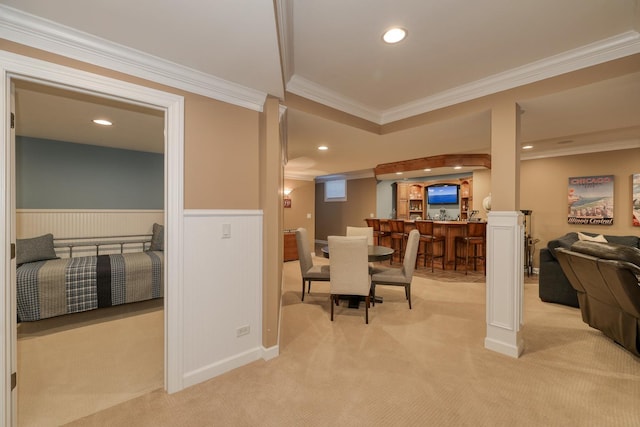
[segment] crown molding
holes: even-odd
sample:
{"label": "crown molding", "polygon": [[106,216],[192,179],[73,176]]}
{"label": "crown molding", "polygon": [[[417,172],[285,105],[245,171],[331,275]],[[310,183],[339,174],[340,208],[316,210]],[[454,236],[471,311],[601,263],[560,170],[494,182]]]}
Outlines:
{"label": "crown molding", "polygon": [[262,111],[267,94],[157,57],[89,34],[0,4],[0,38],[127,74],[218,100],[224,102],[257,111]]}
{"label": "crown molding", "polygon": [[612,142],[606,142],[599,144],[592,144],[578,147],[574,147],[563,149],[543,150],[536,152],[521,152],[520,157],[520,161],[566,156],[571,156],[591,153],[615,151],[619,150],[634,149],[640,148],[640,139],[630,139],[628,140],[624,140]]}
{"label": "crown molding", "polygon": [[322,86],[300,76],[294,74],[289,81],[286,86],[287,91],[299,96],[347,113],[375,123],[380,125],[381,116],[381,112],[343,96]]}
{"label": "crown molding", "polygon": [[412,102],[382,111],[371,108],[333,92],[315,83],[294,75],[287,85],[287,90],[298,95],[381,125],[404,119],[431,111],[549,78],[631,55],[640,53],[640,34],[636,31],[630,31],[593,43],[482,79]]}

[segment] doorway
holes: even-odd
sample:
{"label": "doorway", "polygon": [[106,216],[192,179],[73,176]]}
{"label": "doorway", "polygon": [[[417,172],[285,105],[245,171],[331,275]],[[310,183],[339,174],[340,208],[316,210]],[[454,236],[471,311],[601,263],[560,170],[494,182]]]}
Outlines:
{"label": "doorway", "polygon": [[[18,240],[52,233],[56,239],[69,237],[103,241],[108,236],[151,234],[153,222],[164,224],[164,111],[13,78],[15,100],[16,170],[16,236]],[[51,317],[42,296],[54,288],[38,286],[41,297],[31,310],[42,315],[41,320],[19,322],[17,330],[17,368],[20,374],[18,389],[18,426],[64,424],[163,387],[164,383],[162,300],[152,300]],[[95,259],[95,247],[76,246],[72,254],[76,261]],[[24,281],[18,281],[18,320],[41,318],[25,316]],[[122,249],[126,254],[144,251],[140,244],[130,244]],[[66,248],[57,248],[57,255],[66,259],[55,263],[67,263],[71,255]],[[119,253],[118,247],[102,246],[99,255]],[[112,120],[109,127],[92,123],[97,118]],[[108,258],[112,262],[123,260],[118,254]]]}
{"label": "doorway", "polygon": [[13,195],[15,191],[12,158],[14,149],[10,135],[9,107],[10,103],[10,84],[13,79],[40,82],[81,92],[94,94],[163,111],[165,118],[165,213],[165,237],[168,243],[165,253],[164,290],[164,388],[170,393],[180,390],[182,386],[179,357],[182,350],[176,332],[181,329],[181,296],[177,289],[182,275],[180,257],[182,247],[183,183],[183,155],[184,99],[179,96],[67,67],[3,51],[0,55],[0,71],[4,83],[0,88],[0,95],[5,101],[2,108],[8,118],[0,123],[2,138],[3,161],[0,165],[0,178],[6,185],[0,201],[0,223],[5,231],[0,255],[6,261],[0,264],[0,272],[8,289],[0,294],[0,306],[3,310],[0,346],[0,360],[3,366],[0,379],[4,386],[0,392],[0,411],[3,415],[2,423],[6,425],[17,425],[16,387],[11,387],[16,369],[16,343],[15,262],[8,250],[15,241],[15,224]]}

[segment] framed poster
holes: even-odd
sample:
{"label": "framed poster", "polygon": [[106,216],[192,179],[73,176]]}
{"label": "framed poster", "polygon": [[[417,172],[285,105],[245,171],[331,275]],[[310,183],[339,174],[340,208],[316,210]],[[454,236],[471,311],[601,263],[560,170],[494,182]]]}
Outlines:
{"label": "framed poster", "polygon": [[568,180],[568,223],[572,224],[613,225],[614,213],[614,175],[599,176],[571,177]]}
{"label": "framed poster", "polygon": [[633,226],[640,226],[640,174],[633,174],[632,177],[632,222]]}

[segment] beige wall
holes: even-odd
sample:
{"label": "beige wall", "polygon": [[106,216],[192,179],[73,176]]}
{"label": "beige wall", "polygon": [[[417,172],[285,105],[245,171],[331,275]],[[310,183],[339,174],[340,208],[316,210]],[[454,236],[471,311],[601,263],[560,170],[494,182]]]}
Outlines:
{"label": "beige wall", "polygon": [[[285,208],[283,215],[283,228],[286,230],[295,229],[302,227],[307,229],[310,243],[310,251],[314,252],[313,242],[315,241],[315,218],[316,214],[315,203],[315,193],[316,185],[314,181],[309,181],[285,179],[283,188],[293,190],[289,196],[291,200],[291,208]],[[307,218],[308,213],[311,217]]]}
{"label": "beige wall", "polygon": [[[635,149],[566,156],[543,159],[522,161],[520,169],[521,176],[520,209],[532,209],[532,236],[541,240],[536,246],[534,266],[538,266],[538,250],[546,245],[548,241],[571,231],[584,231],[605,234],[628,235],[640,235],[640,227],[632,227],[632,197],[631,174],[640,173],[640,148]],[[610,226],[586,225],[571,225],[567,223],[567,202],[568,178],[573,176],[614,175],[614,224]]]}
{"label": "beige wall", "polygon": [[258,184],[259,160],[259,113],[254,111],[234,106],[196,95],[187,95],[185,99],[185,209],[259,209],[259,188]]}
{"label": "beige wall", "polygon": [[316,184],[316,239],[326,241],[328,235],[345,235],[347,226],[366,226],[365,218],[367,218],[371,212],[376,212],[376,182],[375,178],[366,178],[362,179],[347,180],[347,202],[324,202],[324,184],[320,183]]}

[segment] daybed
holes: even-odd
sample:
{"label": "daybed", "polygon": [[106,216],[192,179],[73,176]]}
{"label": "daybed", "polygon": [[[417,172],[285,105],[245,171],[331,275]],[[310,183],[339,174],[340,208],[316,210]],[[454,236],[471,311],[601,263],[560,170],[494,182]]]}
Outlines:
{"label": "daybed", "polygon": [[[18,239],[16,247],[17,257],[17,313],[19,322],[35,321],[56,316],[163,297],[163,227],[155,224],[153,238],[144,240],[123,239],[109,243],[108,238],[89,239],[72,243],[54,244],[53,235],[49,234],[29,239]],[[121,253],[98,255],[100,245],[120,245]],[[86,256],[76,256],[81,246],[95,246],[96,255]],[[124,245],[133,242],[137,244],[141,243],[142,252],[124,252]],[[59,258],[54,247],[66,247],[71,258]]]}
{"label": "daybed", "polygon": [[572,286],[576,290],[583,321],[604,334],[634,354],[640,356],[639,330],[640,326],[640,249],[629,246],[585,241],[578,241],[572,245],[570,249],[558,248],[556,254],[560,265]]}
{"label": "daybed", "polygon": [[[569,249],[576,242],[580,240],[579,233],[584,238],[588,238],[602,240],[599,236],[593,233],[582,233],[570,232],[559,238],[555,239],[549,241],[547,247],[540,250],[539,285],[539,296],[542,301],[561,304],[574,307],[578,307],[578,300],[575,289],[571,285],[562,270],[557,260],[555,248],[564,248]],[[607,242],[636,248],[640,248],[640,238],[636,236],[625,236],[603,235]]]}

